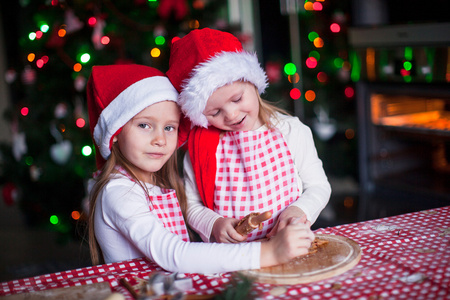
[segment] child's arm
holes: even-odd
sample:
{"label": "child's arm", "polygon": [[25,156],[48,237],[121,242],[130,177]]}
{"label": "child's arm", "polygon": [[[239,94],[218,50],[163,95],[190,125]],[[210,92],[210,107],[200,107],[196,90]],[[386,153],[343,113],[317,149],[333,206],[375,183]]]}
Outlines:
{"label": "child's arm", "polygon": [[[288,214],[296,212],[300,213],[299,218],[302,213],[306,215],[308,220],[313,224],[330,199],[331,187],[329,183],[323,167],[322,162],[318,156],[310,128],[305,125],[296,117],[286,117],[280,127],[280,129],[286,141],[292,156],[297,173],[297,177],[301,194],[298,200],[292,203],[289,207],[293,207]],[[282,218],[287,217],[287,215],[283,215]],[[294,207],[299,209],[295,211]]]}
{"label": "child's arm", "polygon": [[171,272],[196,273],[210,273],[229,272],[248,269],[252,269],[284,263],[297,256],[306,254],[314,238],[310,229],[303,224],[289,224],[275,237],[267,242],[261,243],[257,242],[234,244],[212,243],[191,243],[182,241],[180,237],[168,231],[158,219],[156,214],[151,213],[148,208],[148,203],[142,189],[133,183],[129,183],[127,178],[122,185],[108,186],[102,194],[102,198],[97,202],[95,223],[96,235],[105,256],[106,262],[111,262],[146,256],[164,269]]}

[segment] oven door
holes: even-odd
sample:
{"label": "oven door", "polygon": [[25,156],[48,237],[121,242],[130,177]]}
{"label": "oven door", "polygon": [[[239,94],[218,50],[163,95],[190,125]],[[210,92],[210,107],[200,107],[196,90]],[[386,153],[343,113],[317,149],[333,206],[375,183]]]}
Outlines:
{"label": "oven door", "polygon": [[361,219],[369,219],[443,206],[450,205],[450,90],[448,85],[384,83],[378,83],[358,82],[356,89],[358,108],[359,156],[360,202],[359,210]]}

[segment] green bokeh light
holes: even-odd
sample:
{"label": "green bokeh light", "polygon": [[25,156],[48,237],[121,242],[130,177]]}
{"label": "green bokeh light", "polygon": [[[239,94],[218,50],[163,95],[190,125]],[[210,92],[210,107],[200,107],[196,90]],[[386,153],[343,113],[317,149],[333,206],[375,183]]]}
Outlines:
{"label": "green bokeh light", "polygon": [[33,164],[34,160],[31,156],[29,156],[25,158],[25,163],[29,166],[31,166]]}
{"label": "green bokeh light", "polygon": [[319,37],[318,33],[313,31],[311,31],[308,35],[308,39],[312,42],[317,38]]}
{"label": "green bokeh light", "polygon": [[338,68],[342,68],[343,64],[344,64],[344,60],[343,59],[338,57],[339,58],[335,58],[333,62],[335,67]]}
{"label": "green bokeh light", "polygon": [[164,45],[165,43],[165,38],[162,36],[157,36],[155,39],[155,43],[158,45]]}
{"label": "green bokeh light", "polygon": [[408,71],[410,71],[412,68],[412,63],[408,61],[405,61],[403,64],[404,69]]}
{"label": "green bokeh light", "polygon": [[405,51],[404,55],[406,60],[412,60],[413,56],[413,51],[411,47],[405,47]]}
{"label": "green bokeh light", "polygon": [[293,75],[295,74],[297,69],[296,68],[295,64],[291,63],[287,63],[284,68],[284,72],[288,75]]}
{"label": "green bokeh light", "polygon": [[53,214],[50,218],[50,223],[54,225],[58,224],[59,223],[59,219],[58,216],[54,215]]}
{"label": "green bokeh light", "polygon": [[318,61],[320,59],[320,55],[318,51],[312,50],[314,51],[309,52],[309,57],[313,57]]}

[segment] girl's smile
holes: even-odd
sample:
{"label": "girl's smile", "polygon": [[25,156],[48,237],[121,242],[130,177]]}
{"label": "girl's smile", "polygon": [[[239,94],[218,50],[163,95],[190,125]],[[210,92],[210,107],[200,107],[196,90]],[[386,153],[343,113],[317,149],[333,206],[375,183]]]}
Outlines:
{"label": "girl's smile", "polygon": [[148,156],[152,157],[150,158],[155,158],[155,159],[163,157],[165,155],[162,153],[148,153]]}
{"label": "girl's smile", "polygon": [[246,117],[243,118],[238,122],[230,125],[230,127],[236,128],[233,130],[237,131],[242,130],[243,127],[245,127],[245,123]]}

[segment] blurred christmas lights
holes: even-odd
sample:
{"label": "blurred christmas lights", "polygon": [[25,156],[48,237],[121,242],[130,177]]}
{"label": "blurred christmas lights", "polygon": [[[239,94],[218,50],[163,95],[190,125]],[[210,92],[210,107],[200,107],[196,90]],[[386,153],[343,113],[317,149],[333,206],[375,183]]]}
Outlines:
{"label": "blurred christmas lights", "polygon": [[72,211],[71,215],[72,219],[77,220],[79,220],[81,216],[80,212],[78,211]]}
{"label": "blurred christmas lights", "polygon": [[74,63],[73,70],[76,72],[80,72],[82,68],[82,65],[80,63],[76,63],[75,65]]}
{"label": "blurred christmas lights", "polygon": [[317,61],[320,59],[320,55],[318,51],[314,50],[312,51],[310,51],[308,56],[310,57],[314,57]]}
{"label": "blurred christmas lights", "polygon": [[154,57],[155,58],[160,56],[161,54],[161,50],[157,48],[153,48],[150,53],[152,57]]}
{"label": "blurred christmas lights", "polygon": [[322,4],[319,2],[314,2],[312,6],[314,11],[321,11],[323,8]]}
{"label": "blurred christmas lights", "polygon": [[316,58],[312,57],[309,57],[306,61],[306,65],[307,67],[313,69],[311,68],[315,68],[317,66],[317,62]]}
{"label": "blurred christmas lights", "polygon": [[157,36],[155,39],[155,44],[158,45],[164,45],[165,43],[165,38],[162,36]]}
{"label": "blurred christmas lights", "polygon": [[30,62],[34,61],[35,57],[35,54],[33,53],[29,53],[27,57],[27,60]]}
{"label": "blurred christmas lights", "polygon": [[287,63],[284,67],[284,72],[288,75],[293,75],[295,74],[297,69],[295,65],[296,64],[291,63]]}
{"label": "blurred christmas lights", "polygon": [[78,118],[76,121],[76,126],[80,128],[83,128],[85,126],[86,122],[83,118]]}
{"label": "blurred christmas lights", "polygon": [[313,43],[316,48],[322,48],[324,46],[324,42],[322,38],[318,37],[314,39]]}
{"label": "blurred christmas lights", "polygon": [[110,38],[107,36],[103,36],[100,41],[102,45],[106,45],[110,43]]}
{"label": "blurred christmas lights", "polygon": [[91,57],[89,53],[83,53],[80,57],[80,62],[83,64],[87,63],[87,61],[88,63]]}
{"label": "blurred christmas lights", "polygon": [[34,160],[31,156],[27,156],[25,159],[25,163],[29,166],[31,166],[33,164]]}
{"label": "blurred christmas lights", "polygon": [[58,30],[58,36],[60,37],[64,37],[66,34],[67,33],[65,29],[63,28],[62,28]]}
{"label": "blurred christmas lights", "polygon": [[300,77],[298,73],[296,73],[292,75],[288,75],[288,78],[289,82],[294,84],[299,82]]}
{"label": "blurred christmas lights", "polygon": [[344,61],[342,58],[338,57],[339,58],[335,58],[333,61],[334,66],[337,68],[342,68]]}
{"label": "blurred christmas lights", "polygon": [[44,61],[42,59],[38,59],[36,62],[36,66],[39,68],[42,68],[44,65]]}
{"label": "blurred christmas lights", "polygon": [[83,147],[81,151],[82,155],[88,157],[86,156],[90,156],[92,154],[92,150],[91,146],[86,145],[86,146]]}
{"label": "blurred christmas lights", "polygon": [[316,97],[316,95],[314,91],[313,90],[309,90],[305,92],[305,99],[310,102],[314,101]]}
{"label": "blurred christmas lights", "polygon": [[405,47],[405,51],[404,55],[405,59],[410,61],[411,60],[413,59],[413,51],[411,47]]}
{"label": "blurred christmas lights", "polygon": [[59,219],[58,216],[54,215],[52,215],[49,220],[51,224],[56,225],[59,223]]}
{"label": "blurred christmas lights", "polygon": [[48,32],[49,28],[50,27],[46,24],[42,24],[40,27],[40,31],[42,31],[44,33]]}
{"label": "blurred christmas lights", "polygon": [[98,20],[94,17],[90,17],[88,20],[88,25],[92,27],[94,27],[96,25],[97,21]]}
{"label": "blurred christmas lights", "polygon": [[336,23],[332,23],[330,26],[330,30],[334,33],[336,33],[340,32],[340,25]]}
{"label": "blurred christmas lights", "polygon": [[352,129],[346,129],[345,132],[345,137],[348,139],[353,139],[355,136],[355,131]]}
{"label": "blurred christmas lights", "polygon": [[309,41],[313,42],[315,39],[319,37],[318,33],[313,31],[311,31],[308,35],[308,37]]}
{"label": "blurred christmas lights", "polygon": [[189,28],[192,29],[197,29],[201,26],[200,25],[198,20],[193,20],[189,21]]}
{"label": "blurred christmas lights", "polygon": [[313,5],[313,3],[309,1],[306,1],[304,5],[304,9],[307,11],[312,11],[314,10]]}
{"label": "blurred christmas lights", "polygon": [[352,98],[354,95],[354,88],[350,86],[349,86],[345,88],[344,93],[347,98]]}
{"label": "blurred christmas lights", "polygon": [[28,107],[23,107],[20,112],[22,112],[20,113],[24,116],[27,116],[29,112],[29,111]]}
{"label": "blurred christmas lights", "polygon": [[301,92],[298,88],[295,88],[291,89],[290,93],[290,97],[294,100],[296,100],[300,98],[301,96]]}
{"label": "blurred christmas lights", "polygon": [[317,74],[317,78],[319,82],[323,83],[327,82],[328,79],[328,75],[324,72],[322,71]]}

